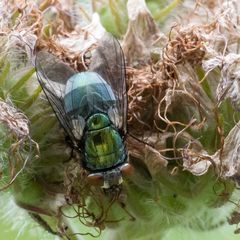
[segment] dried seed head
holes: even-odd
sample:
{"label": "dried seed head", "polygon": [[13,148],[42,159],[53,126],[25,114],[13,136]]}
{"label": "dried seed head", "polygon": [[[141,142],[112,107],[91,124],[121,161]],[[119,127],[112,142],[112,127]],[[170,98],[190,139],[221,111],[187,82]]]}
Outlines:
{"label": "dried seed head", "polygon": [[29,135],[29,122],[26,116],[22,113],[14,108],[14,107],[3,101],[0,101],[0,122],[4,123],[9,128],[12,133],[16,135],[18,139],[24,138],[25,137]]}

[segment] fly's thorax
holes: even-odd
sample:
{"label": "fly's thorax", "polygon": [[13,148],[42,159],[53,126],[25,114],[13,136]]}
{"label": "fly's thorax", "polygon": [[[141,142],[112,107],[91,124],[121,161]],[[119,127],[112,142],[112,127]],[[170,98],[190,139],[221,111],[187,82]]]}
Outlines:
{"label": "fly's thorax", "polygon": [[111,123],[107,115],[101,113],[97,113],[88,118],[86,125],[86,130],[84,134],[84,164],[87,169],[91,172],[104,171],[108,169],[112,169],[117,166],[125,162],[126,156],[126,152],[122,137],[118,131]]}
{"label": "fly's thorax", "polygon": [[[64,102],[64,106],[65,110],[69,116],[73,116],[75,117],[80,116],[86,119],[91,115],[97,112],[102,112],[108,114],[110,108],[113,108],[115,111],[112,115],[115,114],[114,117],[115,119],[116,112],[115,107],[117,103],[117,101],[113,91],[111,87],[98,73],[94,72],[82,72],[74,75],[68,80],[65,89]],[[112,111],[109,112],[112,113]]]}
{"label": "fly's thorax", "polygon": [[71,121],[71,130],[74,137],[80,141],[86,129],[93,130],[104,128],[112,123],[115,127],[120,128],[123,120],[119,113],[119,103],[118,103],[113,90],[109,84],[96,72],[82,72],[74,75],[67,81],[63,100],[64,102],[64,109],[66,112],[69,121]]}

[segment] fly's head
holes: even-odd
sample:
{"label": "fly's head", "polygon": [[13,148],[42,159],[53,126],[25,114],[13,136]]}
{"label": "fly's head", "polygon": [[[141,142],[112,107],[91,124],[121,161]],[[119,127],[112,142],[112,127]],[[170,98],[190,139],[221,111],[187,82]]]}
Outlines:
{"label": "fly's head", "polygon": [[88,175],[87,179],[89,183],[93,185],[100,186],[104,189],[110,189],[116,186],[120,186],[122,184],[123,180],[123,176],[127,176],[132,172],[133,168],[130,163],[125,163],[120,166],[106,171],[96,173],[92,173]]}

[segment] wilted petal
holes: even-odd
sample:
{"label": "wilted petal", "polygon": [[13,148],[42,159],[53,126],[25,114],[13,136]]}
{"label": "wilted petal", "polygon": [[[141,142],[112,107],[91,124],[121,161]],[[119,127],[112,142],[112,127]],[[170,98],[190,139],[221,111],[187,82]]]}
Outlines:
{"label": "wilted petal", "polygon": [[194,159],[190,159],[192,160],[188,162],[189,161],[184,161],[183,168],[184,166],[184,170],[188,170],[189,171],[194,175],[199,176],[205,174],[208,170],[211,164],[211,162],[207,160],[203,160],[199,162],[194,163]]}
{"label": "wilted petal", "polygon": [[230,98],[234,107],[237,109],[235,110],[240,110],[240,82],[239,84],[240,76],[240,54],[230,53],[223,59],[221,75],[221,79],[217,88],[217,98],[219,102],[220,102],[228,98]]}
{"label": "wilted petal", "polygon": [[211,165],[212,165],[211,162],[212,162],[211,157],[206,151],[198,149],[201,148],[201,144],[200,143],[196,144],[197,142],[194,143],[191,143],[192,146],[193,147],[184,149],[182,153],[183,160],[183,164],[184,170],[186,170],[190,172],[194,175],[199,176],[205,174],[208,170]]}
{"label": "wilted petal", "polygon": [[210,58],[205,60],[203,60],[202,65],[202,66],[204,70],[205,71],[207,72],[212,70],[221,65],[223,60],[222,57],[217,56],[217,57]]}
{"label": "wilted petal", "polygon": [[146,144],[133,138],[129,135],[126,140],[126,143],[130,156],[135,158],[136,160],[137,158],[138,165],[140,162],[145,164],[141,165],[135,167],[137,168],[141,166],[144,166],[144,168],[147,168],[146,171],[149,171],[152,177],[154,177],[158,174],[159,174],[161,170],[167,166],[168,162],[160,153],[160,152]]}
{"label": "wilted petal", "polygon": [[70,52],[75,53],[79,53],[87,49],[99,39],[101,39],[104,34],[106,31],[104,27],[102,25],[100,21],[99,15],[96,13],[92,15],[92,21],[90,24],[78,31],[73,32],[67,36],[60,36],[58,40],[60,44],[61,45],[69,50]]}
{"label": "wilted petal", "polygon": [[235,176],[239,174],[240,166],[239,168],[240,162],[240,127],[239,123],[235,125],[235,126],[229,133],[227,137],[225,138],[223,147],[219,150],[212,156],[213,162],[214,162],[219,173],[221,178],[227,178]]}
{"label": "wilted petal", "polygon": [[162,44],[162,46],[165,45],[167,39],[165,35],[160,32],[150,13],[144,0],[129,0],[127,5],[129,21],[127,32],[124,38],[123,43],[123,50],[127,59],[129,63],[133,62],[135,60],[144,59],[146,62],[150,57],[151,47],[158,42]]}

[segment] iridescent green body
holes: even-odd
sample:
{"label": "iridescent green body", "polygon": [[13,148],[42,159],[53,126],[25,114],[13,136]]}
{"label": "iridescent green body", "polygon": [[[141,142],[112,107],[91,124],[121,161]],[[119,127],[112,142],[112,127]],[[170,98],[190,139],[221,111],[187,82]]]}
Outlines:
{"label": "iridescent green body", "polygon": [[81,165],[90,173],[86,176],[88,183],[111,189],[114,186],[119,186],[123,181],[122,176],[127,176],[131,170],[131,165],[127,162],[128,158],[127,152],[124,143],[124,135],[127,134],[127,94],[125,77],[126,73],[124,57],[123,52],[119,43],[111,34],[105,33],[100,39],[94,37],[94,43],[91,48],[91,60],[88,66],[89,71],[79,73],[55,55],[48,52],[46,50],[36,51],[36,58],[35,62],[37,77],[50,104],[56,116],[64,130],[69,143],[73,149],[79,153],[81,160]]}
{"label": "iridescent green body", "polygon": [[118,165],[124,162],[126,157],[124,145],[121,137],[119,133],[116,129],[110,122],[109,118],[105,114],[98,113],[91,116],[87,121],[87,130],[84,137],[85,139],[85,147],[84,145],[85,153],[85,160],[86,168],[90,169],[93,171],[113,168]]}
{"label": "iridescent green body", "polygon": [[70,115],[76,129],[76,138],[81,138],[82,147],[84,159],[83,158],[84,167],[91,172],[102,172],[113,169],[122,164],[126,161],[126,153],[124,144],[121,136],[118,130],[110,119],[109,114],[115,106],[116,98],[111,88],[101,76],[94,72],[83,72],[74,75],[69,79],[66,85],[65,96],[64,100],[66,112]]}

